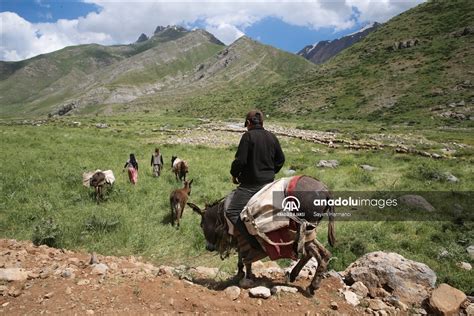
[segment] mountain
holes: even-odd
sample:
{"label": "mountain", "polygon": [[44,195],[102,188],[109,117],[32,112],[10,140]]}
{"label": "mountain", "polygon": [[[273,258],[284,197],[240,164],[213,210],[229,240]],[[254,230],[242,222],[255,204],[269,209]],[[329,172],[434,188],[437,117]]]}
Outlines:
{"label": "mountain", "polygon": [[139,37],[136,42],[137,43],[143,42],[149,39],[147,35],[143,33],[139,36]]}
{"label": "mountain", "polygon": [[357,43],[341,52],[326,62],[284,83],[279,83],[261,89],[257,87],[249,91],[240,90],[240,99],[252,98],[258,101],[261,107],[274,116],[329,120],[362,120],[375,121],[390,124],[404,124],[426,126],[443,126],[470,127],[474,119],[474,1],[466,0],[456,1],[429,1],[419,5],[391,19]]}
{"label": "mountain", "polygon": [[129,45],[100,46],[95,44],[74,46],[19,62],[0,62],[0,112],[2,116],[49,115],[72,113],[114,113],[122,111],[130,111],[174,109],[179,105],[186,106],[189,101],[209,92],[253,85],[269,85],[293,77],[313,66],[302,58],[259,43],[245,37],[227,47],[211,34],[203,30],[190,31],[178,26],[157,27],[151,37]]}
{"label": "mountain", "polygon": [[382,24],[375,22],[366,26],[360,30],[356,32],[338,39],[333,40],[329,41],[321,41],[312,45],[309,45],[305,47],[300,51],[297,54],[311,61],[316,64],[321,64],[323,63],[343,50],[351,46],[356,43],[362,39],[370,33],[376,30]]}
{"label": "mountain", "polygon": [[393,18],[354,44],[320,65],[316,65],[303,58],[257,42],[244,36],[227,47],[206,31],[200,30],[192,31],[173,26],[159,27],[148,40],[128,45],[103,46],[92,44],[71,47],[18,62],[0,62],[0,117],[41,116],[59,114],[111,114],[135,111],[171,112],[189,116],[222,118],[239,117],[250,108],[258,107],[271,116],[290,117],[305,121],[318,120],[358,120],[411,125],[470,127],[474,118],[474,23],[474,0],[428,1]]}

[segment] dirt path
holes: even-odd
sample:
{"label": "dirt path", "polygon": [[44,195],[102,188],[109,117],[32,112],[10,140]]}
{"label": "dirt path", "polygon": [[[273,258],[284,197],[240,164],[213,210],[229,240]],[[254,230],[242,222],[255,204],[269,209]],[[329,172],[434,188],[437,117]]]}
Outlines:
{"label": "dirt path", "polygon": [[[190,280],[176,276],[176,269],[163,266],[157,267],[133,257],[113,257],[96,255],[98,264],[90,265],[91,255],[83,253],[57,249],[44,246],[37,247],[28,242],[1,239],[0,244],[0,273],[5,280],[5,271],[10,272],[9,277],[20,279],[15,281],[0,280],[0,314],[11,315],[70,314],[178,314],[239,314],[280,315],[284,314],[301,315],[358,315],[364,312],[362,308],[357,309],[347,304],[338,291],[344,285],[335,277],[326,278],[314,298],[307,298],[301,292],[276,294],[267,299],[251,298],[248,290],[242,289],[239,296],[234,300],[223,290],[228,284],[224,281],[216,281],[212,278],[195,277]],[[270,286],[284,283],[283,278],[272,279],[260,278],[257,283]],[[300,291],[309,281],[303,278],[294,284]]]}

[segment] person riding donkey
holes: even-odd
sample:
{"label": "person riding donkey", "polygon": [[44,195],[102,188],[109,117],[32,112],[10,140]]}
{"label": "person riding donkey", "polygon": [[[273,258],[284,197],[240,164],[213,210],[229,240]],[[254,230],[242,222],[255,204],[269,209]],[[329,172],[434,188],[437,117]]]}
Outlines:
{"label": "person riding donkey", "polygon": [[272,133],[263,128],[263,113],[258,110],[251,110],[246,116],[244,126],[248,129],[242,136],[230,171],[234,184],[238,184],[233,196],[226,211],[227,218],[231,221],[238,230],[240,234],[246,238],[254,249],[259,250],[261,247],[255,236],[249,234],[245,225],[240,216],[241,212],[252,197],[254,195],[267,184],[274,181],[275,176],[283,166],[285,161],[285,157],[277,137]]}
{"label": "person riding donkey", "polygon": [[164,164],[162,155],[160,152],[159,148],[155,148],[155,152],[152,154],[151,161],[151,165],[153,168],[153,174],[155,177],[159,177]]}

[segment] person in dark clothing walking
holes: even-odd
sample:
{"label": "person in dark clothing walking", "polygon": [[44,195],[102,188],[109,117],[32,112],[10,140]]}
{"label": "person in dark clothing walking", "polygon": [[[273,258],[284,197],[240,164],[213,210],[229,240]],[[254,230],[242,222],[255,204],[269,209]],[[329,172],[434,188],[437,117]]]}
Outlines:
{"label": "person in dark clothing walking", "polygon": [[156,148],[154,153],[152,154],[151,159],[151,165],[153,168],[153,174],[155,177],[159,177],[161,172],[161,170],[164,164],[163,159],[163,157],[160,152],[159,148]]}
{"label": "person in dark clothing walking", "polygon": [[274,181],[275,174],[279,172],[285,161],[285,157],[278,140],[274,134],[268,131],[263,128],[263,113],[258,110],[253,110],[248,113],[245,120],[245,126],[248,130],[243,135],[239,144],[235,159],[232,163],[230,172],[234,183],[239,185],[235,191],[234,195],[226,211],[227,216],[239,231],[239,233],[246,237],[253,248],[257,249],[261,248],[255,237],[249,234],[244,224],[240,218],[240,214],[251,197],[267,184]]}

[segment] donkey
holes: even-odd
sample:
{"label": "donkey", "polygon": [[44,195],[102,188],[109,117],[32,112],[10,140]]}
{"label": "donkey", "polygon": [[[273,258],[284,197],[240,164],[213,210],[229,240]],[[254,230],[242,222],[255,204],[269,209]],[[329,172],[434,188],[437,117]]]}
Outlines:
{"label": "donkey", "polygon": [[186,181],[186,175],[188,172],[188,165],[186,161],[181,159],[176,156],[172,156],[171,162],[172,168],[172,170],[175,174],[176,180],[179,181]]}
{"label": "donkey", "polygon": [[179,222],[183,214],[186,203],[191,192],[191,187],[193,180],[190,181],[184,181],[184,185],[183,188],[174,190],[170,195],[170,199],[171,217],[173,226],[176,224],[178,229],[180,224]]}
{"label": "donkey", "polygon": [[94,187],[95,190],[95,194],[97,203],[99,203],[99,200],[103,198],[103,191],[106,184],[106,175],[102,172],[96,172],[90,179],[90,186]]}
{"label": "donkey", "polygon": [[[194,211],[201,215],[201,227],[203,230],[206,241],[206,249],[210,251],[218,250],[221,254],[221,258],[224,260],[223,253],[229,249],[223,249],[222,245],[226,239],[231,239],[229,246],[236,248],[239,254],[237,279],[245,278],[249,279],[253,278],[251,270],[251,263],[266,257],[268,255],[262,250],[256,250],[248,251],[248,241],[241,236],[237,236],[237,241],[228,235],[228,231],[227,222],[224,216],[224,204],[225,198],[211,205],[207,205],[203,211],[193,203],[187,203]],[[326,200],[331,199],[331,194],[323,183],[311,177],[304,176],[298,181],[293,195],[300,201],[300,207],[299,212],[305,212],[304,219],[317,227],[323,216],[318,216],[318,214],[328,213],[329,220],[328,229],[328,241],[332,247],[335,243],[334,206],[314,206],[311,194],[304,194],[310,192],[317,192],[318,196]],[[293,283],[304,266],[313,256],[318,262],[318,266],[314,277],[306,290],[310,295],[314,295],[315,291],[319,288],[323,273],[327,270],[327,265],[332,254],[317,240],[315,239],[304,243],[305,255],[299,261],[289,274],[289,280]],[[298,242],[296,239],[293,246],[295,250]],[[244,263],[246,272],[244,274]]]}

